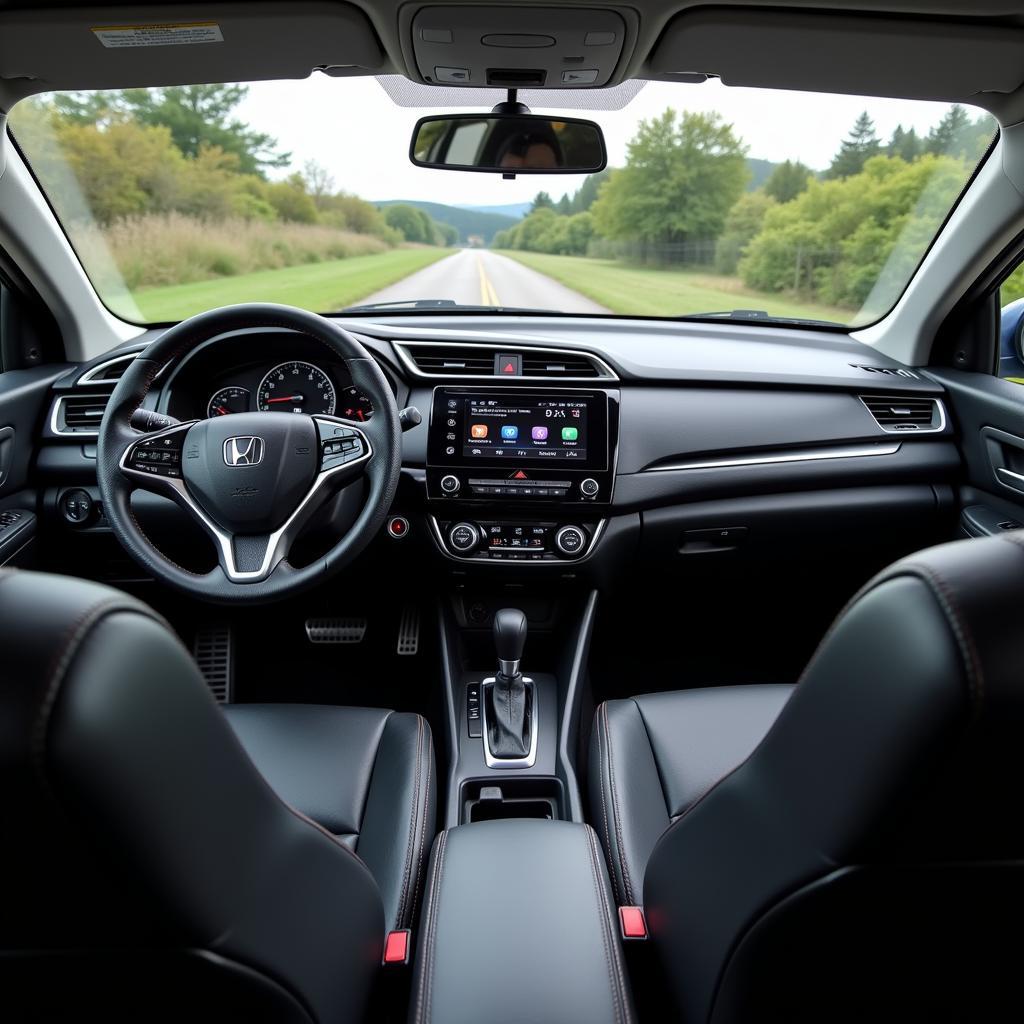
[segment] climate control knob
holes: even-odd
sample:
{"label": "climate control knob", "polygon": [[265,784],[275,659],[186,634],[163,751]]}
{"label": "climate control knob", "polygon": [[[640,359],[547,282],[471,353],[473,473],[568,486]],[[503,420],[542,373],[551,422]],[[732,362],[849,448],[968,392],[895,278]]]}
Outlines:
{"label": "climate control knob", "polygon": [[467,554],[473,551],[480,543],[482,535],[480,529],[474,523],[466,522],[460,522],[452,526],[448,534],[448,541],[451,548],[460,554]]}
{"label": "climate control knob", "polygon": [[598,494],[600,487],[597,481],[592,478],[585,478],[580,484],[580,490],[583,496],[589,498],[593,498]]}
{"label": "climate control knob", "polygon": [[460,490],[461,484],[459,478],[451,474],[443,476],[440,482],[440,487],[443,493],[447,495],[454,495]]}
{"label": "climate control knob", "polygon": [[587,536],[581,527],[571,525],[560,527],[555,536],[555,546],[557,550],[564,558],[578,558],[585,550],[587,543]]}

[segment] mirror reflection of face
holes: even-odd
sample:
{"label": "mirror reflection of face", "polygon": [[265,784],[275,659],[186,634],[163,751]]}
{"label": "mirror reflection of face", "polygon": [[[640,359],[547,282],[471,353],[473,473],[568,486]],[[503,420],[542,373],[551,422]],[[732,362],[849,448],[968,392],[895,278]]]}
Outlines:
{"label": "mirror reflection of face", "polygon": [[560,163],[552,146],[544,141],[534,141],[529,144],[524,152],[507,152],[502,158],[500,166],[504,169],[526,168],[533,169],[554,169],[559,167]]}

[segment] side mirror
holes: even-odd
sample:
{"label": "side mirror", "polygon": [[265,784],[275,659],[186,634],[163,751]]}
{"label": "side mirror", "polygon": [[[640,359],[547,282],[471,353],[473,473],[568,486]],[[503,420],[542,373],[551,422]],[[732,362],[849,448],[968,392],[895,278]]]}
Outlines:
{"label": "side mirror", "polygon": [[466,114],[423,117],[415,125],[410,150],[410,160],[418,166],[439,169],[499,173],[510,176],[521,174],[587,174],[605,169],[607,158],[602,129],[595,122],[571,118],[556,119],[540,115],[512,113]]}

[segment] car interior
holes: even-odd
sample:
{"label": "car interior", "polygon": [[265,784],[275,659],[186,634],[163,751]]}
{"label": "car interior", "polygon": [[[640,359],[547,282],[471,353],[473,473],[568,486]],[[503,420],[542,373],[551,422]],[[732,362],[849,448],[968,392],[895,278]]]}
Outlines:
{"label": "car interior", "polygon": [[[1018,1019],[1024,837],[1017,801],[1024,772],[1024,655],[1017,637],[1024,590],[1024,303],[1007,290],[1024,256],[1024,6],[1017,0],[713,0],[517,0],[80,3],[0,1],[0,754],[3,807],[0,1017],[13,1022],[207,1020],[464,1024]],[[251,289],[147,314],[157,292],[107,284],[80,195],[128,200],[111,164],[97,176],[83,148],[59,167],[28,114],[60,102],[67,145],[118,131],[81,97],[118,95],[144,113],[141,91],[237,82],[272,88],[313,78],[340,99],[319,114],[324,133],[342,133],[359,88],[372,86],[401,119],[390,150],[370,132],[343,145],[393,195],[418,179],[473,196],[560,192],[612,167],[592,213],[600,229],[640,152],[611,129],[615,114],[660,89],[683,111],[699,89],[758,90],[767,111],[815,93],[825,110],[852,97],[966,108],[991,130],[955,173],[910,258],[868,233],[848,237],[875,269],[843,323],[800,312],[679,310],[621,311],[585,283],[552,283],[575,256],[547,255],[547,296],[513,246],[465,236],[436,255],[483,297],[470,303],[410,292],[393,301],[282,300],[254,270]],[[768,227],[796,238],[795,204],[822,201],[807,232],[838,209],[843,181],[821,169],[801,199],[764,199],[764,229],[738,265],[746,280],[770,254]],[[366,261],[435,259],[428,245],[375,240]],[[253,204],[288,187],[285,169],[246,179]],[[805,299],[803,248],[775,295]],[[805,285],[827,295],[839,271],[819,263]],[[813,146],[819,123],[790,116],[789,132]],[[166,280],[166,303],[213,281]],[[894,202],[879,176],[862,201]],[[290,141],[285,106],[267,123]],[[940,153],[913,166],[949,169]]]}

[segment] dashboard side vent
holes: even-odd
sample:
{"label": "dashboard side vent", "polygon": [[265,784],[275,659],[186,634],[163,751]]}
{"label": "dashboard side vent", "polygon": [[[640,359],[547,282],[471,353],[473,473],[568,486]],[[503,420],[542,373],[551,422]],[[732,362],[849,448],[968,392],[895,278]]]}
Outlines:
{"label": "dashboard side vent", "polygon": [[548,380],[553,379],[580,380],[617,380],[617,376],[607,363],[596,356],[582,351],[537,347],[519,344],[497,345],[474,343],[435,343],[394,341],[395,349],[408,367],[420,375],[434,377],[461,377],[492,378],[499,375],[495,374],[495,357],[499,355],[519,355],[521,359],[521,373],[516,379]]}
{"label": "dashboard side vent", "polygon": [[887,432],[940,431],[945,427],[945,415],[941,404],[938,399],[896,395],[894,396],[861,396],[861,400],[881,428]]}
{"label": "dashboard side vent", "polygon": [[919,376],[915,373],[905,368],[885,367],[850,363],[850,367],[872,374],[918,380]]}
{"label": "dashboard side vent", "polygon": [[67,434],[97,433],[109,398],[109,395],[75,396],[63,396],[57,399],[52,422],[54,433]]}

